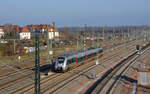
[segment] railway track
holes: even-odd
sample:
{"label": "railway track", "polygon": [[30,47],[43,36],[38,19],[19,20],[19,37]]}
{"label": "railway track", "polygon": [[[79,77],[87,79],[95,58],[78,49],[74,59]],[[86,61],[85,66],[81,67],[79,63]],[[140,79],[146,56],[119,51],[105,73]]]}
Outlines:
{"label": "railway track", "polygon": [[[20,79],[15,80],[11,82],[4,85],[3,83],[3,86],[5,86],[5,87],[8,86],[9,87],[9,85],[12,85],[16,83],[25,80],[26,77],[22,77]],[[51,75],[51,79],[52,79],[59,76],[60,74],[53,74]],[[43,82],[44,82],[44,79],[43,79]],[[48,81],[46,80],[45,82]],[[17,75],[17,73],[15,75]],[[2,85],[0,87],[2,86]],[[29,76],[29,75],[28,75]],[[45,78],[46,79],[46,78]],[[49,78],[50,79],[50,78]],[[22,80],[21,80],[22,79]],[[42,81],[41,81],[42,82]]]}
{"label": "railway track", "polygon": [[[34,68],[34,64],[30,65],[30,67],[21,67],[17,65],[14,66],[14,65],[7,65],[17,69],[16,70],[18,69],[20,71],[24,72],[24,70],[26,71],[26,69],[33,69]],[[17,74],[18,71],[10,70],[10,72],[7,72],[7,74],[0,75],[0,80],[1,78],[5,77],[5,76],[8,77],[14,74]],[[115,46],[119,46],[119,45],[122,45],[124,43],[116,44]],[[41,62],[43,62],[43,60],[47,59],[45,57],[40,58],[42,59],[42,61]],[[34,62],[34,60],[25,61],[28,63],[28,62]],[[1,66],[1,68],[0,69],[3,69],[4,66]],[[45,63],[40,65],[48,64],[48,63]],[[133,41],[130,41],[128,43],[133,42]],[[57,55],[55,56],[56,57]],[[9,68],[7,67],[7,68]],[[134,40],[135,41],[135,40]],[[113,45],[112,45],[113,46]],[[111,46],[110,47],[111,47]],[[105,47],[104,47],[105,48]]]}
{"label": "railway track", "polygon": [[[49,88],[53,88],[57,86],[60,86],[53,91],[51,93],[62,87],[71,81],[75,79],[81,75],[82,74],[94,68],[95,66],[95,64],[93,64],[89,66],[87,70],[87,67],[77,72],[80,72],[75,76],[74,77],[75,74],[68,75],[67,77],[65,76],[65,78],[66,79],[63,79],[57,81],[58,77],[53,79],[49,78],[41,81],[41,86],[47,86],[45,85],[49,82],[55,81],[54,80],[58,82],[53,83],[53,85],[51,87],[47,88],[42,88],[43,92],[43,93],[47,91],[48,90],[49,92]],[[31,86],[33,87],[22,92],[19,93],[25,93],[31,91],[32,93],[33,89],[34,86]],[[59,75],[59,80],[61,75],[62,77],[63,78],[64,76],[65,75],[66,75],[67,74],[63,74]],[[68,78],[72,78],[72,79],[68,81]],[[64,82],[65,80],[65,83],[61,85],[60,84]],[[86,70],[87,71],[82,71],[82,70]]]}
{"label": "railway track", "polygon": [[[16,66],[13,65],[12,67],[16,67],[17,69],[16,70],[19,70],[19,73],[21,71],[23,72],[27,71],[29,69],[30,70],[34,68],[34,65],[30,66],[30,67],[23,67],[23,68],[16,65]],[[18,71],[11,70],[11,72],[7,72],[7,74],[4,74],[4,75],[0,75],[0,79],[6,78],[5,77],[9,77],[13,75],[18,74]],[[41,58],[42,60],[41,62],[43,62],[43,60],[45,60],[44,56],[43,58]],[[115,46],[117,46],[118,45],[119,46],[120,45],[121,47],[122,43],[121,44],[117,44]],[[41,66],[45,64],[48,64],[48,63],[41,64]],[[130,41],[128,42],[130,44],[130,42],[133,42],[133,41]],[[32,60],[32,62],[34,62],[34,60]],[[11,65],[8,65],[8,66],[11,66]],[[135,40],[134,40],[135,41]],[[105,47],[104,47],[105,48]],[[31,60],[30,60],[31,61]],[[1,68],[2,69],[2,68]]]}
{"label": "railway track", "polygon": [[[67,84],[71,82],[69,81],[72,81],[79,77],[80,76],[76,77],[75,77],[71,79],[67,82],[62,81],[61,83],[65,82],[63,83],[65,84],[63,84],[59,87],[58,88],[59,84],[51,87],[49,88],[52,88],[56,86],[58,87],[56,89],[51,91],[51,89],[49,89],[44,92],[41,93],[45,93],[43,94],[47,93],[45,94],[54,93],[59,89],[63,87]],[[72,77],[71,75],[70,79]],[[67,80],[70,78],[66,79]],[[89,71],[89,70],[88,69],[88,71]],[[81,74],[82,74],[82,73],[81,72]],[[46,93],[46,91],[47,91],[47,92]]]}
{"label": "railway track", "polygon": [[[32,85],[31,84],[25,87],[21,88],[15,92],[12,92],[13,94],[16,93],[17,94],[17,93],[24,93],[28,91],[30,91],[33,90],[33,84]],[[48,78],[49,79],[43,80],[41,81],[41,84],[43,87],[44,83],[47,83],[48,81],[55,80],[55,79]],[[119,55],[118,55],[119,53],[117,53],[117,55],[115,54],[115,55],[112,55],[112,57],[110,57],[114,59],[114,57],[117,57],[120,58]],[[23,89],[28,87],[29,89],[27,89],[21,92],[17,92],[23,90]],[[57,86],[57,84],[61,83],[62,81],[60,81],[55,84],[55,86]],[[75,74],[71,75],[70,77],[67,77],[66,79],[63,80],[65,80],[71,77]],[[107,60],[105,61],[106,62],[106,61],[111,61],[112,60],[107,58]],[[82,69],[82,70],[86,70],[87,69],[87,67],[85,69]],[[30,89],[29,86],[32,86]],[[84,72],[80,73],[83,74]],[[93,65],[90,65],[93,66]],[[60,77],[60,74],[59,77]],[[79,75],[77,76],[78,77]],[[95,65],[95,64],[94,64]],[[94,67],[93,67],[94,68]],[[92,69],[92,68],[91,68]],[[89,70],[88,71],[89,71]],[[86,72],[87,72],[87,71]],[[61,76],[62,76],[62,75]],[[54,86],[53,86],[54,87]],[[44,90],[44,89],[43,90]],[[32,93],[33,93],[33,92]]]}
{"label": "railway track", "polygon": [[[82,71],[77,74],[74,74],[67,78],[62,80],[63,81],[58,82],[57,84],[53,85],[45,90],[43,90],[42,94],[47,94],[52,93],[50,94],[56,93],[56,92],[64,87],[73,81],[77,79],[83,74],[87,73],[92,70],[96,67],[98,66],[94,64],[90,66],[85,68],[86,69],[82,69]],[[116,58],[120,59],[121,58],[117,55],[113,57],[110,57],[112,58],[108,60],[109,63],[111,61],[115,59],[114,58],[118,59]],[[103,62],[104,63],[105,63],[108,61],[107,60]]]}
{"label": "railway track", "polygon": [[[72,75],[64,80],[64,79],[56,84],[50,87],[45,90],[44,89],[42,93],[46,94],[44,93],[48,94],[49,93],[54,93],[58,90],[62,88],[67,85],[67,84],[72,82],[74,80],[79,78],[81,74],[87,73],[88,72],[96,67],[98,66],[94,64],[90,66],[85,68],[84,70],[83,68],[81,72],[78,73],[80,74]],[[120,59],[120,57],[116,55],[117,56],[111,57],[112,58],[108,60],[109,63],[112,59],[116,58]],[[106,63],[106,61],[102,62],[105,63]],[[62,84],[61,85],[61,83],[62,83]]]}
{"label": "railway track", "polygon": [[[130,66],[134,63],[134,61],[138,59],[140,56],[135,53],[134,53],[119,63],[114,67],[106,72],[103,76],[103,77],[98,80],[94,85],[87,90],[86,94],[112,94],[110,93],[113,87],[119,78],[128,68]],[[145,51],[149,50],[149,47],[148,49],[143,51],[144,54],[145,52]],[[114,79],[114,75],[119,75],[115,78]]]}
{"label": "railway track", "polygon": [[[118,79],[114,84],[112,88],[110,88],[110,94],[114,94],[119,93],[117,94],[122,94],[122,90],[126,89],[127,92],[124,92],[124,94],[126,93],[130,93],[128,91],[128,86],[126,85],[130,85],[133,86],[133,83],[136,83],[136,80],[135,82],[131,82],[131,83],[124,79],[121,78],[124,77],[131,77],[131,75],[136,75],[136,69],[135,68],[139,66],[139,63],[137,62],[140,62],[144,60],[145,59],[149,60],[149,57],[148,56],[150,55],[150,51],[145,52],[142,56],[140,56],[135,62],[131,63],[133,64],[131,65],[122,73]],[[140,94],[140,92],[138,90],[139,86],[135,87],[135,94],[139,93]],[[132,92],[133,88],[131,88],[131,92]],[[134,78],[135,80],[137,79],[135,78]]]}
{"label": "railway track", "polygon": [[[5,77],[10,77],[10,76],[15,75],[21,72],[26,72],[27,70],[32,70],[34,68],[34,66],[31,66],[29,65],[28,67],[21,67],[17,65],[5,65],[8,68],[11,67],[11,70],[9,72],[7,72],[7,74],[0,75],[0,79]],[[45,58],[41,58],[41,62],[44,62]],[[34,62],[34,60],[33,60],[30,62],[27,61],[27,63],[31,63],[31,62]],[[49,63],[42,63],[41,66]],[[8,66],[10,66],[8,67]],[[30,67],[29,66],[30,66]]]}
{"label": "railway track", "polygon": [[[58,74],[54,74],[42,79],[41,84],[41,85],[49,81],[51,81],[55,79],[57,77],[64,76],[66,74],[64,73],[65,74],[60,74],[56,73]],[[26,90],[20,93],[24,93],[32,89],[33,89],[34,85],[32,84],[34,83],[30,84],[17,90],[17,91],[11,93],[15,93],[19,91],[24,89],[25,87],[26,89]],[[113,55],[112,59],[114,57]],[[27,90],[27,88],[28,88],[28,89]]]}

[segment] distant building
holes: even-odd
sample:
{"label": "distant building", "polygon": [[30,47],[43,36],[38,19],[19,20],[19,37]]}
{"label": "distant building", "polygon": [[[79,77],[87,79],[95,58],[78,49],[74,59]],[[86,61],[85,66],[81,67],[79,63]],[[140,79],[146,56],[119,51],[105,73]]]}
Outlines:
{"label": "distant building", "polygon": [[20,34],[20,39],[30,39],[31,37],[35,37],[35,34],[37,31],[40,37],[44,37],[47,32],[48,29],[48,34],[49,39],[53,39],[54,37],[57,38],[59,37],[59,33],[57,28],[55,26],[55,30],[53,30],[53,26],[51,25],[50,24],[47,29],[47,25],[46,24],[42,24],[40,25],[28,25],[24,27],[23,28]]}
{"label": "distant building", "polygon": [[25,26],[26,27],[23,27],[21,32],[20,33],[20,38],[21,40],[26,39],[31,39],[31,33],[29,29]]}
{"label": "distant building", "polygon": [[146,85],[150,86],[150,70],[146,69],[140,69],[136,71],[138,72],[137,73],[138,77],[137,75],[138,80],[138,84],[141,85]]}
{"label": "distant building", "polygon": [[21,30],[20,26],[16,25],[12,25],[11,28],[11,32],[15,32],[16,36],[15,34],[14,38],[19,38],[19,33]]}
{"label": "distant building", "polygon": [[52,26],[51,27],[50,25],[48,29],[49,33],[48,36],[49,34],[49,39],[53,39],[55,36],[55,38],[59,37],[59,33],[57,28],[55,28],[55,31]]}
{"label": "distant building", "polygon": [[2,27],[0,27],[0,39],[3,35],[4,37],[4,28]]}

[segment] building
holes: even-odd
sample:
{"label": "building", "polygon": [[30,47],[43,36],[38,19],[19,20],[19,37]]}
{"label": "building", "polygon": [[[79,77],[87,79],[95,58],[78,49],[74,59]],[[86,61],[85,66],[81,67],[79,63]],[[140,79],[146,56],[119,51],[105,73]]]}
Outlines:
{"label": "building", "polygon": [[26,39],[31,39],[31,33],[29,29],[25,26],[26,27],[23,27],[21,32],[20,33],[20,38],[21,40]]}
{"label": "building", "polygon": [[138,84],[141,85],[150,86],[150,70],[146,69],[141,69],[137,70],[137,74],[138,76],[137,75]]}
{"label": "building", "polygon": [[4,37],[4,29],[1,25],[0,27],[0,39],[3,35]]}
{"label": "building", "polygon": [[50,27],[48,29],[49,33],[48,36],[49,34],[49,39],[53,39],[54,37],[57,38],[59,37],[59,33],[57,28],[55,28],[55,31],[52,26],[48,26]]}
{"label": "building", "polygon": [[36,32],[38,31],[38,33],[40,37],[44,37],[47,33],[47,29],[48,31],[48,35],[49,39],[53,39],[54,37],[57,38],[59,37],[59,33],[57,28],[55,26],[55,30],[53,30],[53,26],[51,25],[49,25],[49,26],[45,24],[40,24],[42,25],[28,25],[22,28],[20,35],[20,39],[31,39],[31,37],[34,37]]}

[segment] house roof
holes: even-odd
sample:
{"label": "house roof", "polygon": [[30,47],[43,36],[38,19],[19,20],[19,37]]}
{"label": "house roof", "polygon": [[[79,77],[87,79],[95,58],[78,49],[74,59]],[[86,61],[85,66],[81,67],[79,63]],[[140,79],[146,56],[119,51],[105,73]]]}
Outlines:
{"label": "house roof", "polygon": [[4,27],[0,26],[0,31],[1,33],[5,31],[3,31],[4,29]]}
{"label": "house roof", "polygon": [[14,28],[16,32],[20,32],[20,26],[16,25],[12,25],[11,27],[12,31]]}
{"label": "house roof", "polygon": [[0,26],[0,29],[4,29],[4,26]]}
{"label": "house roof", "polygon": [[[9,32],[13,31],[18,32],[31,32],[31,28],[33,28],[34,32],[36,32],[36,29],[47,29],[47,24],[33,25],[34,24],[30,25],[27,25],[21,28],[19,25],[14,25],[10,26],[10,29],[12,29],[7,32]],[[49,25],[49,32],[53,32],[54,32],[53,27],[52,25]],[[5,29],[5,27],[4,26],[0,26],[0,29]],[[55,32],[58,32],[58,30],[55,26]],[[51,30],[52,30],[53,31],[51,31]]]}
{"label": "house roof", "polygon": [[[54,30],[53,26],[49,26],[49,32],[54,32]],[[58,32],[58,30],[55,26],[55,32]]]}
{"label": "house roof", "polygon": [[25,26],[22,28],[22,32],[30,32],[30,31],[27,26]]}
{"label": "house roof", "polygon": [[44,25],[40,28],[45,29],[48,27],[45,25]]}

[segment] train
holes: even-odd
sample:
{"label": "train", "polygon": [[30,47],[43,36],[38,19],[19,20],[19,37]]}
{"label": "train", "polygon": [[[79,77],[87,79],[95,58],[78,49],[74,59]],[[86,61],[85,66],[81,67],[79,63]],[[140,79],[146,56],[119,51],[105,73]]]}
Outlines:
{"label": "train", "polygon": [[142,54],[141,53],[141,49],[140,45],[136,45],[136,50],[138,55]]}
{"label": "train", "polygon": [[55,66],[54,64],[55,71],[60,71],[65,72],[69,69],[76,66],[80,65],[87,61],[89,59],[96,56],[98,54],[100,55],[98,56],[103,55],[103,48],[101,47],[91,47],[85,50],[81,50],[77,51],[64,54],[58,56],[56,59]]}

